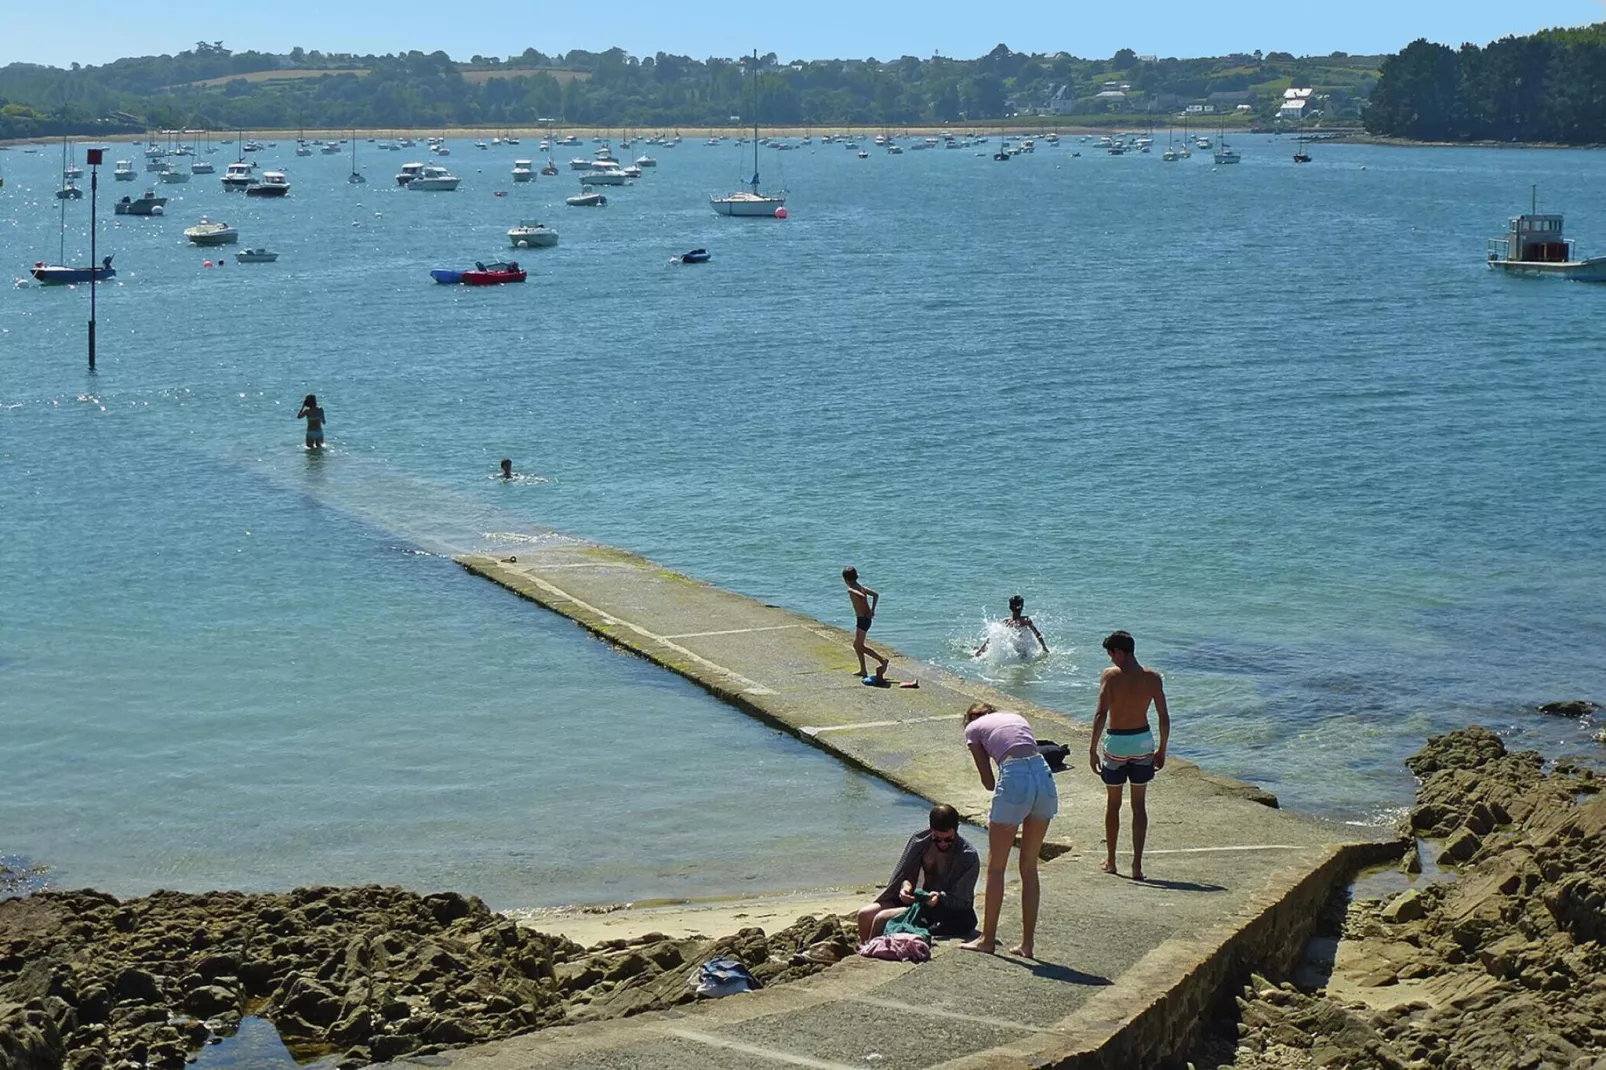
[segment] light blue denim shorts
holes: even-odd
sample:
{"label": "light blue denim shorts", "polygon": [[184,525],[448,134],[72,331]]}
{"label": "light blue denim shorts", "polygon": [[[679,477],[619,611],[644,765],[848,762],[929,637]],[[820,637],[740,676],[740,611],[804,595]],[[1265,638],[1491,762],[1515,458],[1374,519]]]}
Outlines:
{"label": "light blue denim shorts", "polygon": [[1028,817],[1047,822],[1057,814],[1058,799],[1052,773],[1045,759],[1040,754],[1006,761],[1001,765],[989,817],[991,824],[1021,825]]}

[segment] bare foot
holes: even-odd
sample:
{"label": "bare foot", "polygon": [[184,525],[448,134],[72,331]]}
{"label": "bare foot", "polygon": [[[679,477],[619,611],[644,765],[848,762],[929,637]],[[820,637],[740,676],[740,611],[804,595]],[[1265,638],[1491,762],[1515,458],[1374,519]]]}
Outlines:
{"label": "bare foot", "polygon": [[1113,859],[1107,859],[1101,862],[1099,868],[1104,872],[1111,874],[1118,875],[1116,864]]}
{"label": "bare foot", "polygon": [[964,942],[958,945],[960,949],[979,952],[986,954],[994,954],[996,950],[996,941],[989,941],[983,938],[978,938],[973,940]]}
{"label": "bare foot", "polygon": [[1141,869],[1138,865],[1135,864],[1132,873],[1132,880],[1139,882],[1143,882],[1145,878]]}
{"label": "bare foot", "polygon": [[899,684],[899,688],[912,689],[916,689],[919,687],[919,683],[917,679],[904,681]]}
{"label": "bare foot", "polygon": [[1035,959],[1032,946],[1024,943],[1015,946],[1010,949],[1010,954],[1029,959]]}

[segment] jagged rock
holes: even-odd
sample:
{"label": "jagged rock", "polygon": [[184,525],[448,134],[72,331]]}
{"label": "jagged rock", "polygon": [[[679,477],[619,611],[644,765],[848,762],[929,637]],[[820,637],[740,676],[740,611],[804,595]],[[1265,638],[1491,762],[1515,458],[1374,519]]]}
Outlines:
{"label": "jagged rock", "polygon": [[387,1062],[414,1051],[420,1043],[416,1037],[396,1034],[382,1034],[374,1037],[369,1046],[372,1058],[381,1062]]}
{"label": "jagged rock", "polygon": [[1411,889],[1397,896],[1384,908],[1383,915],[1385,920],[1394,923],[1405,923],[1418,920],[1426,915],[1419,890]]}
{"label": "jagged rock", "polygon": [[344,1046],[351,1046],[365,1043],[378,1031],[379,1021],[373,1013],[365,1008],[357,1008],[326,1031],[326,1036],[330,1042]]}
{"label": "jagged rock", "polygon": [[152,974],[141,969],[130,968],[122,970],[117,976],[114,990],[119,999],[134,1000],[144,1003],[153,1003],[162,1001],[164,996],[161,986]]}
{"label": "jagged rock", "polygon": [[317,981],[305,975],[294,976],[281,988],[282,994],[278,1002],[284,1012],[317,1026],[326,1027],[334,1023],[340,1012],[341,1002],[332,992]]}
{"label": "jagged rock", "polygon": [[207,1018],[238,1008],[240,1001],[239,995],[228,988],[217,985],[208,985],[193,989],[185,995],[182,1005],[185,1011],[203,1018]]}
{"label": "jagged rock", "polygon": [[619,958],[609,965],[604,974],[605,980],[616,981],[627,980],[652,969],[652,963],[639,953],[629,953]]}
{"label": "jagged rock", "polygon": [[559,989],[566,993],[587,989],[604,979],[603,971],[597,966],[589,962],[563,963],[554,968]]}
{"label": "jagged rock", "polygon": [[1466,862],[1478,851],[1482,844],[1478,836],[1465,826],[1459,829],[1444,843],[1441,858],[1456,862]]}
{"label": "jagged rock", "polygon": [[9,1070],[58,1070],[65,1055],[62,1038],[55,1024],[43,1010],[31,1010],[21,1004],[0,1002],[0,1065]]}
{"label": "jagged rock", "polygon": [[1535,707],[1538,712],[1549,715],[1568,717],[1583,717],[1591,715],[1598,711],[1600,707],[1594,702],[1581,699],[1543,703]]}
{"label": "jagged rock", "polygon": [[[1548,776],[1537,754],[1507,754],[1497,736],[1479,728],[1436,737],[1411,763],[1422,779],[1412,824],[1448,837],[1443,858],[1460,864],[1458,879],[1403,893],[1386,904],[1348,903],[1336,967],[1325,983],[1355,1004],[1252,982],[1241,999],[1234,1033],[1197,1065],[1262,1070],[1321,1065],[1358,1068],[1428,1067],[1455,1070],[1584,1070],[1599,1062],[1606,1038],[1606,805],[1592,773],[1560,762]],[[1400,991],[1407,985],[1426,998],[1415,999]]]}

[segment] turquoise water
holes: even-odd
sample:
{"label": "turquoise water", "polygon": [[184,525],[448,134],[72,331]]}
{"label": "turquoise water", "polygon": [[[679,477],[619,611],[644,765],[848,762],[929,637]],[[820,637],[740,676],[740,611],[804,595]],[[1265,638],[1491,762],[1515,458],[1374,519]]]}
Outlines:
{"label": "turquoise water", "polygon": [[[465,888],[508,906],[781,888],[877,877],[920,807],[459,571],[440,555],[565,532],[630,548],[700,577],[831,620],[848,618],[838,571],[851,561],[883,596],[877,638],[1061,709],[1091,713],[1104,632],[1126,626],[1169,682],[1177,753],[1269,787],[1289,806],[1358,821],[1386,817],[1412,790],[1401,761],[1428,733],[1478,721],[1551,753],[1598,751],[1589,726],[1527,713],[1540,700],[1606,696],[1606,497],[1598,287],[1497,278],[1483,267],[1484,240],[1526,205],[1532,181],[1590,253],[1606,250],[1605,156],[1594,153],[1322,147],[1299,169],[1289,144],[1250,138],[1241,167],[1102,155],[1078,142],[999,164],[960,150],[858,158],[833,146],[764,156],[764,178],[791,189],[788,221],[725,221],[706,206],[748,167],[733,146],[650,149],[663,165],[595,211],[563,207],[573,174],[515,187],[506,173],[534,144],[482,153],[459,141],[446,163],[466,179],[456,194],[411,194],[388,184],[405,156],[360,146],[369,186],[348,187],[349,159],[267,151],[295,183],[282,203],[226,195],[214,177],[175,187],[164,219],[112,218],[108,201],[145,184],[103,182],[101,251],[117,254],[118,284],[100,288],[100,372],[84,372],[85,290],[0,290],[0,706],[8,774],[0,794],[0,851],[55,865],[66,881],[126,889],[373,879]],[[56,150],[0,153],[0,250],[15,272],[57,253]],[[535,217],[562,232],[558,249],[521,252],[529,283],[490,291],[434,286],[426,271],[502,256],[507,226]],[[1050,642],[1047,659],[973,660],[969,653],[1016,590]],[[178,233],[206,213],[281,261],[209,269]],[[305,455],[293,413],[314,390],[330,416],[328,456]],[[69,258],[86,233],[87,203],[69,206]],[[504,454],[530,477],[508,486],[487,477]],[[701,245],[712,264],[672,268],[668,256]]]}

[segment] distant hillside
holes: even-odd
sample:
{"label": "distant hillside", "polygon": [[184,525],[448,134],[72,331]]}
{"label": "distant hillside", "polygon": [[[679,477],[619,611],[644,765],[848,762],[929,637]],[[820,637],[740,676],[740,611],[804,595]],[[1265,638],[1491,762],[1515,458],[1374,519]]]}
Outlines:
{"label": "distant hillside", "polygon": [[1523,37],[1508,37],[1483,47],[1465,43],[1457,50],[1421,39],[1383,62],[1380,80],[1366,115],[1366,129],[1375,134],[1428,141],[1462,141],[1485,140],[1586,144],[1606,143],[1606,22],[1582,28],[1552,30]]}
{"label": "distant hillside", "polygon": [[[751,121],[753,110],[752,60],[630,55],[619,49],[548,56],[532,48],[506,58],[475,56],[461,63],[442,52],[360,56],[294,49],[288,54],[231,51],[217,41],[174,55],[125,58],[97,67],[56,68],[20,63],[0,68],[0,137],[25,137],[131,128],[378,128],[530,125],[541,119],[593,126],[712,126]],[[1355,120],[1378,75],[1378,57],[1298,57],[1278,52],[1195,59],[1144,57],[1125,49],[1108,59],[1082,59],[1063,52],[1023,54],[1001,45],[977,59],[923,58],[780,61],[773,53],[757,60],[757,110],[767,123],[874,127],[943,122],[980,125],[1014,116],[1049,115],[1064,121],[1129,113],[1161,120],[1188,110],[1275,119],[1285,88],[1312,88],[1314,120]]]}

